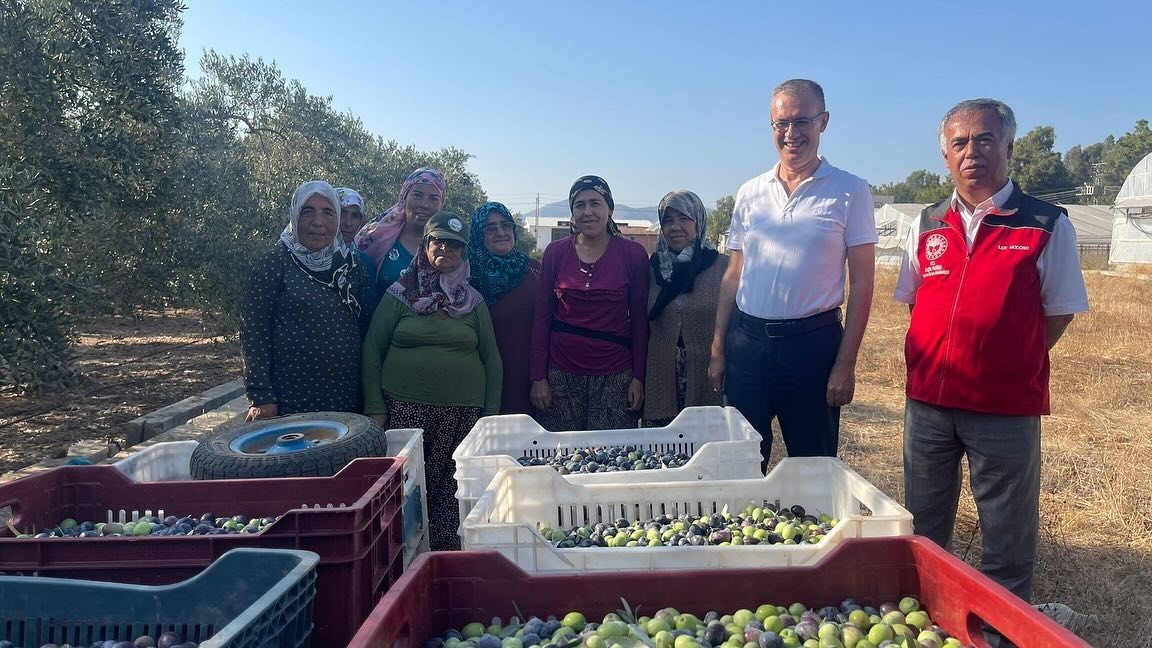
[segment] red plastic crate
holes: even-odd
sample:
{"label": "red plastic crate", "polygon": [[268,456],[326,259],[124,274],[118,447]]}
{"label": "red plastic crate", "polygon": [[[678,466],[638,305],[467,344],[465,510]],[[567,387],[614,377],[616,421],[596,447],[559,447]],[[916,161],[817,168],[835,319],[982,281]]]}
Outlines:
{"label": "red plastic crate", "polygon": [[351,641],[350,648],[412,648],[448,628],[498,616],[506,618],[516,613],[513,602],[527,615],[564,614],[575,609],[597,618],[620,607],[620,597],[650,613],[667,605],[701,615],[710,610],[729,612],[766,603],[787,605],[797,601],[813,606],[837,605],[848,595],[873,606],[906,595],[918,595],[934,622],[963,641],[986,648],[980,621],[989,623],[1022,648],[1088,647],[1084,642],[966,564],[922,537],[903,536],[846,540],[817,565],[798,567],[655,572],[586,573],[555,575],[529,575],[496,551],[443,552],[421,555],[380,602]]}
{"label": "red plastic crate", "polygon": [[366,458],[354,460],[333,477],[319,477],[137,483],[112,466],[62,467],[0,485],[0,508],[11,507],[12,524],[20,530],[36,532],[66,519],[104,521],[108,511],[145,514],[145,510],[177,515],[199,515],[208,511],[216,515],[282,516],[260,534],[160,537],[47,538],[15,538],[9,529],[0,527],[0,571],[7,575],[46,576],[150,585],[171,584],[193,577],[230,549],[248,547],[311,550],[320,556],[314,612],[314,645],[344,645],[403,569],[402,458]]}

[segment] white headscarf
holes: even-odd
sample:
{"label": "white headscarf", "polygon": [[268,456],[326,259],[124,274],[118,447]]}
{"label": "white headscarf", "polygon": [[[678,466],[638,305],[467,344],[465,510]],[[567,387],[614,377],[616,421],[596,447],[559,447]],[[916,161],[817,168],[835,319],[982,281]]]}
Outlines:
{"label": "white headscarf", "polygon": [[[280,240],[304,267],[313,272],[321,272],[329,270],[332,266],[333,255],[338,252],[346,256],[350,253],[348,247],[343,243],[339,227],[339,215],[341,203],[336,191],[329,183],[322,181],[308,181],[299,185],[292,195],[290,221],[280,235]],[[299,215],[306,201],[313,195],[318,194],[328,200],[337,213],[337,222],[332,243],[324,248],[314,251],[303,245],[299,240],[297,231]]]}

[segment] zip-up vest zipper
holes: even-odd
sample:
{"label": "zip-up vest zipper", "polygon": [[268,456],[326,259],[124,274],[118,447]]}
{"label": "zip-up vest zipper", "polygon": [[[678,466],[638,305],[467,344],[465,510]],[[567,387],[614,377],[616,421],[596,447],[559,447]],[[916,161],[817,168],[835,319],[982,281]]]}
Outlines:
{"label": "zip-up vest zipper", "polygon": [[[965,247],[965,257],[956,291],[953,298],[953,302],[945,332],[944,367],[949,366],[952,343],[952,332],[954,320],[958,307],[961,292],[963,288],[967,268],[972,256],[972,251],[967,242],[966,232],[962,230],[958,232]],[[937,402],[943,402],[948,372],[944,371],[941,376],[939,392]],[[956,231],[957,229],[951,222],[944,220],[948,227]]]}

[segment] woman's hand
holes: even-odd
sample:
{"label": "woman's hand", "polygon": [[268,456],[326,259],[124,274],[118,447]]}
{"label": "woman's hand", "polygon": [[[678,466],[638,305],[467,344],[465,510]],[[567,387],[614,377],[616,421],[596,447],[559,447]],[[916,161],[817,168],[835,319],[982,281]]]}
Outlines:
{"label": "woman's hand", "polygon": [[530,397],[532,403],[535,408],[540,411],[550,411],[552,403],[550,389],[547,379],[540,379],[542,380],[533,381],[531,386]]}
{"label": "woman's hand", "polygon": [[273,418],[279,416],[278,405],[273,403],[257,406],[250,406],[245,417],[245,422],[250,422],[258,420]]}
{"label": "woman's hand", "polygon": [[644,385],[640,380],[633,378],[630,383],[627,394],[628,406],[629,411],[637,412],[641,410],[644,400]]}
{"label": "woman's hand", "polygon": [[367,417],[373,421],[383,429],[387,430],[387,425],[388,419],[387,414],[368,414]]}
{"label": "woman's hand", "polygon": [[724,387],[725,369],[725,358],[723,352],[718,352],[714,349],[711,354],[707,370],[707,375],[709,383],[715,392],[722,392]]}

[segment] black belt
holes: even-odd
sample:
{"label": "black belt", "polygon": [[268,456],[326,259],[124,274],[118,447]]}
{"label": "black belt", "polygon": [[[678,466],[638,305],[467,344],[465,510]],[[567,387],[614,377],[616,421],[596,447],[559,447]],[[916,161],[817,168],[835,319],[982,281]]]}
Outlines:
{"label": "black belt", "polygon": [[602,331],[595,330],[577,326],[558,320],[554,319],[551,324],[551,329],[555,331],[564,332],[616,344],[630,348],[631,344],[630,338]]}
{"label": "black belt", "polygon": [[752,332],[761,332],[768,337],[785,337],[802,334],[830,326],[839,324],[841,320],[841,311],[839,307],[831,310],[819,313],[808,317],[795,319],[765,319],[752,316],[737,309],[740,326]]}

